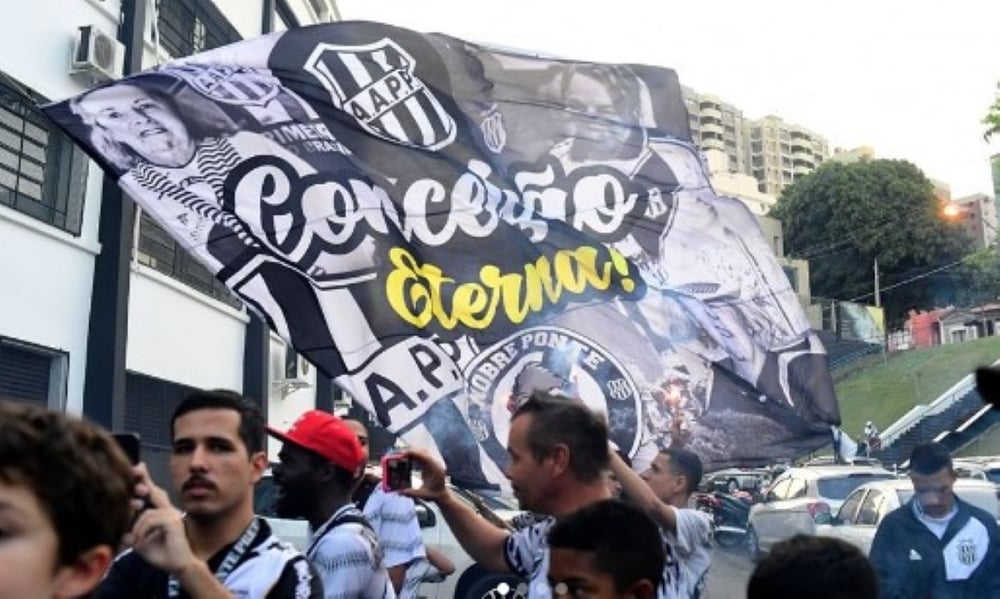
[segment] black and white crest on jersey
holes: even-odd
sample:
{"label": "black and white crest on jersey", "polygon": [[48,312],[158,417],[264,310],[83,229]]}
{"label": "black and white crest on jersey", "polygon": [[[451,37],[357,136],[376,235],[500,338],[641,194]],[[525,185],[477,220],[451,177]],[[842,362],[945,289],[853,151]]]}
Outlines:
{"label": "black and white crest on jersey", "polygon": [[977,554],[977,549],[975,544],[972,540],[966,539],[962,539],[957,546],[958,550],[958,557],[961,564],[968,566],[973,564],[976,562]]}
{"label": "black and white crest on jersey", "polygon": [[252,70],[229,67],[222,65],[203,65],[194,64],[171,67],[167,71],[184,79],[191,87],[212,100],[225,104],[251,106],[263,106],[276,98],[280,90],[277,78],[263,76]]}
{"label": "black and white crest on jersey", "polygon": [[431,91],[415,74],[416,63],[412,56],[394,41],[387,38],[375,43],[358,46],[344,46],[324,43],[318,44],[307,60],[305,69],[316,77],[329,90],[334,106],[353,116],[361,127],[373,135],[399,144],[431,150],[440,149],[453,141],[456,134],[456,123]]}

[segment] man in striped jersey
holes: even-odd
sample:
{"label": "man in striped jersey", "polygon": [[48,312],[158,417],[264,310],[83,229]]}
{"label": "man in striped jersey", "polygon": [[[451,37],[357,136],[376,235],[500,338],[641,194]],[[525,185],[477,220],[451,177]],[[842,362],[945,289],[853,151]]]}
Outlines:
{"label": "man in striped jersey", "polygon": [[604,479],[608,464],[608,432],[603,419],[578,402],[538,391],[517,408],[511,419],[507,448],[509,460],[505,472],[522,509],[550,516],[512,533],[494,526],[450,493],[445,483],[446,474],[443,466],[423,451],[409,451],[410,457],[421,465],[423,487],[407,492],[413,496],[435,501],[464,550],[477,562],[490,570],[515,573],[528,580],[528,596],[534,599],[549,599],[552,595],[548,580],[549,563],[548,534],[556,518],[611,496]]}

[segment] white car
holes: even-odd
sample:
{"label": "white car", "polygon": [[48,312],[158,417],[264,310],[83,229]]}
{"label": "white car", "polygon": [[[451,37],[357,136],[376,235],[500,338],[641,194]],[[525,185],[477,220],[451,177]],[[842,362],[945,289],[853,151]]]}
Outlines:
{"label": "white car", "polygon": [[[436,504],[415,499],[417,516],[425,546],[434,548],[444,554],[455,566],[455,572],[440,582],[424,582],[420,588],[420,597],[428,599],[450,599],[454,597],[476,599],[499,596],[508,597],[527,597],[527,584],[517,576],[489,572],[475,563],[459,544]],[[255,511],[266,519],[275,535],[304,552],[308,546],[308,523],[304,520],[295,520],[276,517],[273,507],[278,494],[269,470],[257,485],[255,491]],[[512,504],[502,499],[489,497],[450,487],[453,494],[480,514],[498,526],[509,527],[509,522],[522,513]]]}
{"label": "white car", "polygon": [[788,469],[775,479],[765,494],[764,501],[753,505],[749,513],[747,533],[745,539],[748,556],[752,561],[756,561],[775,544],[797,534],[814,534],[816,525],[814,520],[816,513],[836,511],[848,495],[862,484],[876,480],[894,479],[896,475],[884,469],[867,466],[813,466]]}
{"label": "white car", "polygon": [[[854,545],[868,556],[877,529],[885,515],[903,505],[912,498],[914,491],[910,479],[898,479],[867,483],[850,494],[835,514],[817,514],[816,535],[838,538]],[[963,500],[1000,518],[1000,503],[995,485],[985,481],[958,479],[954,486],[954,493]]]}

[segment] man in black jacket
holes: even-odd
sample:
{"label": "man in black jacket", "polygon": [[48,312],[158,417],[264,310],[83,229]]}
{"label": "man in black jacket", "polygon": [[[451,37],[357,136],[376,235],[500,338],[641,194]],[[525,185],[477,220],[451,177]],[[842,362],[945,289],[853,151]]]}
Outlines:
{"label": "man in black jacket", "polygon": [[881,596],[887,599],[1000,597],[1000,531],[995,520],[996,516],[975,507],[955,496],[952,488],[956,478],[948,449],[939,443],[929,443],[915,447],[910,458],[910,477],[914,486],[914,497],[908,503],[887,515],[876,532],[870,555],[879,578]]}

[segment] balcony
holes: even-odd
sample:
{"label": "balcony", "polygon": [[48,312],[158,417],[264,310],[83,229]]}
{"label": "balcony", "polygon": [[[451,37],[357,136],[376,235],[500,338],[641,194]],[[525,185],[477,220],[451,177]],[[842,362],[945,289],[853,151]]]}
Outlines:
{"label": "balcony", "polygon": [[722,121],[722,112],[715,106],[711,104],[702,104],[699,108],[699,116],[703,119],[707,118],[714,119],[720,122]]}
{"label": "balcony", "polygon": [[702,120],[700,125],[700,129],[703,135],[707,134],[711,134],[719,137],[720,139],[724,134],[724,129],[722,125]]}
{"label": "balcony", "polygon": [[797,176],[805,175],[810,173],[814,170],[812,166],[807,165],[803,164],[796,164],[793,168],[794,175]]}
{"label": "balcony", "polygon": [[700,145],[703,150],[711,149],[724,150],[725,146],[723,140],[718,138],[712,137],[703,137]]}
{"label": "balcony", "polygon": [[795,164],[805,164],[811,167],[815,166],[815,161],[812,153],[807,151],[792,151],[792,159]]}

